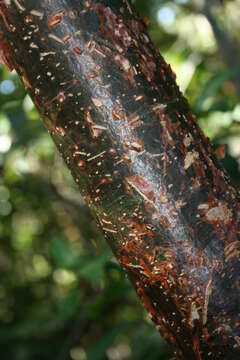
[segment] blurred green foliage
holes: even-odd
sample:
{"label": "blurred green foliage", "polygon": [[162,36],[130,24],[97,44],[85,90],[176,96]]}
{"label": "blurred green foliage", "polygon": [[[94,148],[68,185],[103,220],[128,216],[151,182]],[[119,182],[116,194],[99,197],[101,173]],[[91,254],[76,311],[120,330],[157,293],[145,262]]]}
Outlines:
{"label": "blurred green foliage", "polygon": [[[171,354],[146,314],[135,293],[98,231],[87,207],[83,202],[69,173],[59,156],[30,99],[15,73],[10,73],[2,66],[0,70],[0,281],[0,338],[1,358],[11,360],[105,360],[160,360],[169,359]],[[233,84],[234,72],[223,63],[210,25],[205,17],[193,9],[194,1],[180,0],[170,1],[136,0],[135,4],[141,14],[150,20],[149,29],[152,38],[177,74],[177,80],[192,106],[202,128],[215,145],[226,144],[227,153],[223,163],[236,185],[239,186],[240,134],[240,100]],[[236,12],[240,13],[239,1],[225,1],[222,13],[223,30],[237,33]],[[235,7],[234,15],[230,10]]]}

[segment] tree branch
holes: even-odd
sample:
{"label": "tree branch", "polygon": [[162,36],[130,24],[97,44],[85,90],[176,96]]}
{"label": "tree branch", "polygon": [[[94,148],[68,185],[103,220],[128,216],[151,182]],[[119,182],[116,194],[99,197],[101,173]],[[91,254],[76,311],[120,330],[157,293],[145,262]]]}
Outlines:
{"label": "tree branch", "polygon": [[224,61],[227,66],[232,72],[231,78],[236,89],[237,93],[240,99],[240,74],[239,69],[240,65],[239,58],[240,54],[240,50],[239,46],[228,31],[222,29],[216,16],[215,11],[220,6],[220,1],[212,0],[206,0],[198,1],[196,0],[191,3],[182,5],[187,9],[195,13],[202,13],[206,17],[210,24],[216,40],[219,49],[222,55]]}
{"label": "tree branch", "polygon": [[236,191],[229,183],[215,156],[211,146],[199,128],[186,101],[177,87],[173,73],[151,42],[142,23],[128,1],[106,0],[83,1],[67,0],[14,0],[8,5],[2,1],[0,7],[1,42],[5,60],[10,68],[14,67],[22,78],[60,152],[63,156],[82,194],[90,206],[110,246],[131,280],[157,328],[174,347],[178,359],[238,359],[240,355],[240,279],[239,204]]}

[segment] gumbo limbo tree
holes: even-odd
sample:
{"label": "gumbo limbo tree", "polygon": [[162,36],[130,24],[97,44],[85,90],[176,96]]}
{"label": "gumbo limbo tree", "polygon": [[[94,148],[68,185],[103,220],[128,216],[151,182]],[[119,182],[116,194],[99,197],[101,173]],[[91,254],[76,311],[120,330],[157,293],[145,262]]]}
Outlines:
{"label": "gumbo limbo tree", "polygon": [[0,5],[1,55],[9,69],[15,69],[21,77],[56,145],[72,174],[114,253],[133,284],[157,329],[174,348],[177,359],[240,359],[240,207],[237,193],[222,170],[209,142],[199,128],[188,104],[176,85],[175,76],[149,38],[144,24],[138,17],[128,0],[1,0]]}

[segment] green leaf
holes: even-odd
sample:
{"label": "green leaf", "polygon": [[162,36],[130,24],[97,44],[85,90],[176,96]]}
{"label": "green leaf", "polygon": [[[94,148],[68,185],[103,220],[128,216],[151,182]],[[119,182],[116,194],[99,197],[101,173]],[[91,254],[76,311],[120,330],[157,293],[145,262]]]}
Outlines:
{"label": "green leaf", "polygon": [[224,69],[223,71],[220,71],[213,75],[207,82],[203,88],[198,98],[193,106],[194,110],[194,112],[198,112],[203,109],[202,108],[204,104],[205,101],[211,96],[217,93],[217,92],[223,85],[226,81],[230,79],[233,74],[231,73],[233,72],[228,69]]}
{"label": "green leaf", "polygon": [[75,261],[75,257],[73,253],[73,251],[69,243],[66,241],[62,239],[54,239],[51,244],[50,247],[50,252],[52,256],[53,260],[57,267],[68,268],[72,266],[72,265]]}
{"label": "green leaf", "polygon": [[60,317],[63,318],[68,318],[74,315],[74,314],[77,310],[79,303],[80,303],[81,295],[80,291],[76,290],[78,291],[75,291],[63,298],[58,301],[57,305],[57,309]]}
{"label": "green leaf", "polygon": [[111,254],[109,250],[108,249],[101,254],[95,257],[88,258],[88,262],[87,260],[84,265],[77,271],[77,275],[85,277],[89,280],[93,282],[98,282],[99,280],[103,278],[105,265],[108,260],[109,262]]}

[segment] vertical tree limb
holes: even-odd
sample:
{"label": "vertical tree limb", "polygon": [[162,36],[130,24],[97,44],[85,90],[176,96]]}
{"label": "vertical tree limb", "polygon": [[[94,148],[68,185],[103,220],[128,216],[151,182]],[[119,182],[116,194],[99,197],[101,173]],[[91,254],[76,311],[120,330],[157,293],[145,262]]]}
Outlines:
{"label": "vertical tree limb", "polygon": [[205,15],[212,27],[213,32],[215,36],[217,44],[222,54],[223,59],[228,67],[232,70],[233,74],[232,75],[232,79],[239,97],[240,95],[240,77],[239,68],[240,64],[239,60],[240,50],[236,42],[231,35],[231,34],[222,30],[214,14],[213,5],[211,1],[204,0],[204,4],[202,12]]}
{"label": "vertical tree limb", "polygon": [[194,0],[194,1],[183,5],[183,7],[195,13],[200,13],[204,15],[210,24],[212,28],[213,33],[215,37],[218,48],[226,65],[231,71],[231,79],[236,89],[238,95],[240,98],[240,77],[239,68],[240,64],[239,60],[240,50],[239,45],[229,31],[223,30],[216,15],[216,10],[223,6],[220,0],[204,0],[200,1],[198,0]]}
{"label": "vertical tree limb", "polygon": [[177,87],[173,73],[151,42],[142,23],[127,0],[80,0],[13,0],[0,3],[2,53],[9,66],[15,68],[22,78],[48,129],[79,187],[82,194],[90,206],[114,253],[131,280],[157,328],[174,347],[178,359],[238,359],[240,355],[240,248],[239,229],[240,208],[236,191],[230,184],[215,156],[210,144],[199,128],[186,101]]}

